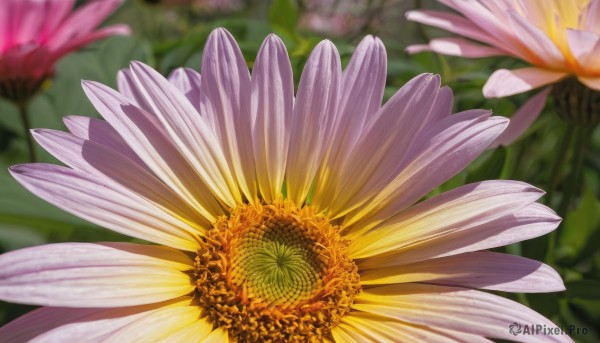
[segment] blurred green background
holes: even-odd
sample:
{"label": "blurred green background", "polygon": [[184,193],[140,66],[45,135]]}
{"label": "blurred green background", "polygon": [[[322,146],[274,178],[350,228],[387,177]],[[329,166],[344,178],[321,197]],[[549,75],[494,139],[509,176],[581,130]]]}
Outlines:
{"label": "blurred green background", "polygon": [[[519,67],[521,62],[506,58],[463,59],[425,53],[409,56],[403,50],[411,43],[424,43],[432,37],[449,34],[406,21],[403,12],[417,8],[442,8],[433,1],[385,0],[320,1],[294,0],[254,1],[233,0],[221,1],[194,0],[148,1],[128,0],[106,23],[127,23],[134,31],[131,37],[115,37],[96,43],[66,57],[58,65],[55,77],[28,106],[33,127],[65,130],[61,118],[66,115],[98,116],[80,88],[80,79],[94,80],[116,88],[116,72],[135,59],[149,64],[165,75],[175,68],[183,66],[199,69],[204,42],[213,27],[226,27],[239,43],[250,68],[263,39],[271,32],[277,33],[287,45],[297,82],[305,61],[313,47],[325,37],[337,44],[344,65],[364,34],[374,34],[382,39],[388,51],[388,76],[385,95],[386,99],[411,78],[423,72],[439,73],[443,82],[455,91],[455,112],[476,108],[490,109],[497,115],[509,116],[535,92],[502,99],[484,99],[480,90],[488,77],[495,69]],[[524,303],[542,313],[559,325],[584,327],[589,330],[587,334],[572,337],[581,342],[600,342],[600,202],[600,131],[595,129],[589,151],[584,162],[584,176],[575,187],[576,200],[569,210],[561,226],[552,264],[561,274],[567,285],[567,292],[539,295],[503,295]],[[0,99],[0,252],[52,242],[75,241],[127,241],[131,239],[93,225],[64,212],[30,194],[8,175],[7,168],[12,165],[27,162],[26,146],[16,106]],[[512,179],[525,181],[543,189],[547,188],[554,160],[559,149],[566,144],[562,139],[566,126],[555,114],[553,104],[549,101],[540,117],[524,136],[510,147],[487,151],[467,169],[437,189],[435,194],[466,183],[490,179]],[[544,260],[547,238],[543,237],[497,250]],[[28,311],[34,307],[0,302],[0,325]],[[43,162],[59,163],[38,147],[38,159]],[[560,182],[556,194],[557,203],[565,190],[564,182]],[[570,172],[567,165],[560,176],[565,177]]]}

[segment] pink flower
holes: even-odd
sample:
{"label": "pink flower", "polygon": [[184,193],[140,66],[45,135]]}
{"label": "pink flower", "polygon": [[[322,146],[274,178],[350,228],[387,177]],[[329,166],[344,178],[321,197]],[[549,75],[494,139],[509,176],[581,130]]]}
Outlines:
{"label": "pink flower", "polygon": [[374,10],[370,6],[377,7],[369,1],[360,0],[352,1],[345,1],[327,0],[323,1],[305,0],[302,4],[305,8],[300,18],[300,25],[310,30],[334,36],[345,36],[358,33],[363,30],[365,26],[369,24],[369,17]]}
{"label": "pink flower", "polygon": [[11,173],[27,189],[60,208],[102,226],[158,245],[122,243],[63,243],[23,249],[0,256],[0,300],[44,306],[0,328],[0,336],[9,341],[205,341],[209,342],[294,341],[481,341],[483,337],[548,341],[570,341],[567,335],[515,337],[509,331],[510,324],[556,326],[548,320],[516,302],[475,289],[516,292],[551,292],[565,290],[559,275],[550,266],[518,256],[482,251],[539,236],[554,230],[561,220],[548,208],[535,202],[544,192],[516,181],[492,181],[470,184],[418,203],[425,195],[468,165],[506,128],[507,120],[478,109],[451,115],[453,92],[441,86],[439,76],[423,74],[410,81],[381,107],[386,73],[386,52],[380,40],[368,35],[360,44],[343,73],[337,49],[327,40],[317,45],[304,68],[295,97],[290,59],[281,40],[272,34],[263,42],[251,74],[235,41],[228,32],[220,28],[212,33],[203,52],[202,75],[190,69],[178,69],[167,79],[139,61],[119,74],[119,92],[94,82],[83,81],[85,93],[105,120],[69,116],[64,120],[71,133],[35,129],[36,141],[69,167],[46,164],[28,164],[11,167]]}
{"label": "pink flower", "polygon": [[[444,29],[469,39],[455,37],[434,39],[426,45],[410,45],[407,50],[412,53],[429,50],[443,54],[473,58],[504,55],[518,58],[531,64],[533,66],[513,70],[499,69],[492,74],[483,88],[484,96],[491,98],[509,96],[554,83],[572,76],[591,89],[600,90],[600,0],[575,0],[571,1],[557,0],[540,1],[536,0],[508,1],[482,0],[440,0],[440,2],[457,11],[460,15],[437,11],[421,10],[407,12],[407,19]],[[529,126],[522,123],[531,123],[539,114],[546,100],[546,95],[534,97],[527,105],[530,109],[518,112],[520,125],[512,124],[505,133],[515,138]],[[486,45],[481,45],[472,41],[479,41]],[[531,112],[531,108],[539,109]]]}
{"label": "pink flower", "polygon": [[58,60],[67,54],[88,44],[111,35],[129,33],[129,28],[124,25],[118,25],[95,30],[98,25],[120,4],[122,0],[103,0],[91,1],[81,8],[71,12],[75,0],[2,0],[0,4],[0,96],[17,101],[23,101],[35,93],[46,79],[52,76],[54,66]]}

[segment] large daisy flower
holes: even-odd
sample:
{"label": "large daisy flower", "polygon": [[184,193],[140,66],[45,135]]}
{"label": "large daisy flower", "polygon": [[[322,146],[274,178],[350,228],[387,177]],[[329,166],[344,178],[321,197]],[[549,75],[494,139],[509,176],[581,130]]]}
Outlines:
{"label": "large daisy flower", "polygon": [[11,167],[12,175],[29,190],[60,208],[99,225],[157,245],[122,243],[61,243],[23,249],[0,256],[0,300],[44,306],[2,327],[0,337],[8,341],[216,342],[385,341],[485,341],[485,337],[536,341],[569,341],[568,335],[513,336],[511,324],[556,327],[552,322],[519,303],[475,289],[514,292],[548,292],[565,290],[556,271],[538,261],[484,250],[539,236],[553,230],[561,220],[548,208],[535,202],[544,192],[521,182],[493,181],[470,184],[419,202],[425,195],[469,164],[503,131],[508,121],[480,109],[452,114],[452,94],[436,75],[425,74],[412,79],[381,107],[386,73],[386,54],[381,41],[369,35],[361,42],[343,73],[337,49],[328,40],[318,44],[304,68],[295,97],[291,65],[284,44],[273,34],[265,40],[250,74],[237,44],[227,31],[218,28],[207,40],[200,73],[187,69],[176,70],[168,80],[146,65],[136,62],[119,75],[119,92],[89,80],[82,83],[86,94],[105,120],[69,116],[64,120],[71,133],[48,130],[34,130],[38,143],[69,167],[46,164],[28,164]]}

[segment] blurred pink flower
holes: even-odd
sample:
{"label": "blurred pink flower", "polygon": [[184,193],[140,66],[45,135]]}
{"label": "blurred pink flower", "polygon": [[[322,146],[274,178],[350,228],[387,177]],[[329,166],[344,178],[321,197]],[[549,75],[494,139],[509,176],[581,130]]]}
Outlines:
{"label": "blurred pink flower", "polygon": [[247,0],[193,0],[192,2],[195,7],[201,10],[208,11],[214,11],[223,12],[234,11],[242,9],[246,4]]}
{"label": "blurred pink flower", "polygon": [[[437,11],[421,10],[407,12],[407,19],[443,29],[465,37],[471,40],[456,37],[432,39],[427,45],[414,45],[407,48],[408,52],[433,51],[442,54],[474,58],[503,55],[516,57],[531,64],[533,66],[512,70],[500,69],[493,73],[484,86],[483,93],[488,98],[502,97],[520,93],[551,84],[572,76],[591,89],[600,90],[600,0],[453,0],[438,0],[461,15]],[[546,99],[545,95],[530,99],[533,103],[526,104],[531,108],[540,108],[538,112],[522,111],[518,114],[529,117],[517,121],[523,123],[531,123],[539,113]],[[529,126],[512,124],[505,133],[515,137]],[[470,40],[482,42],[487,45],[478,44]]]}
{"label": "blurred pink flower", "polygon": [[376,18],[382,8],[381,1],[353,0],[347,1],[327,0],[323,1],[307,0],[302,1],[303,10],[300,19],[300,26],[312,31],[333,36],[345,36],[359,33]]}
{"label": "blurred pink flower", "polygon": [[236,11],[241,9],[247,4],[247,0],[146,0],[147,3],[155,4],[159,4],[167,6],[189,6],[200,11],[205,12],[225,12]]}
{"label": "blurred pink flower", "polygon": [[[427,194],[465,168],[505,129],[508,120],[481,109],[452,114],[453,95],[436,74],[422,74],[411,80],[382,106],[387,64],[385,48],[380,40],[368,35],[361,42],[343,72],[337,48],[329,41],[319,42],[308,59],[295,94],[291,63],[282,40],[272,34],[263,42],[251,75],[237,43],[226,30],[217,28],[208,38],[202,58],[202,75],[192,69],[178,69],[167,79],[139,61],[119,74],[119,92],[96,82],[82,82],[87,96],[105,120],[82,117],[64,118],[70,133],[42,129],[33,131],[38,143],[69,167],[47,164],[28,164],[11,167],[11,174],[30,191],[62,209],[110,229],[157,245],[122,243],[64,243],[29,248],[0,255],[0,300],[44,306],[0,328],[0,336],[7,341],[214,342],[255,342],[486,341],[483,336],[515,340],[508,327],[514,322],[556,328],[552,322],[521,304],[477,289],[512,292],[551,292],[565,290],[561,278],[551,267],[529,259],[485,250],[540,236],[555,229],[561,219],[549,208],[536,202],[544,192],[525,183],[505,180],[470,184],[419,202]],[[569,342],[568,335],[526,337],[539,342]]]}
{"label": "blurred pink flower", "polygon": [[89,2],[77,10],[72,11],[75,0],[1,0],[0,5],[0,96],[17,101],[23,101],[35,93],[43,82],[52,75],[56,62],[65,55],[85,45],[108,36],[129,33],[129,28],[125,25],[118,25],[95,30],[98,25],[119,6],[122,0],[98,0]]}

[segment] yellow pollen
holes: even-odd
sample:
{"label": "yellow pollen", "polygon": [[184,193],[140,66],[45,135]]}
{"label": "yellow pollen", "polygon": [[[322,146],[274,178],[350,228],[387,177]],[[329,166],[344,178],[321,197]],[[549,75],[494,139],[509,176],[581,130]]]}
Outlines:
{"label": "yellow pollen", "polygon": [[298,208],[290,202],[278,202],[271,204],[239,205],[230,211],[230,215],[219,218],[204,238],[198,251],[195,265],[196,297],[215,326],[228,329],[230,340],[241,342],[298,342],[332,340],[330,331],[350,309],[354,298],[360,291],[359,275],[355,263],[345,255],[348,242],[339,235],[340,227],[331,224],[325,216],[316,214],[311,206]]}

